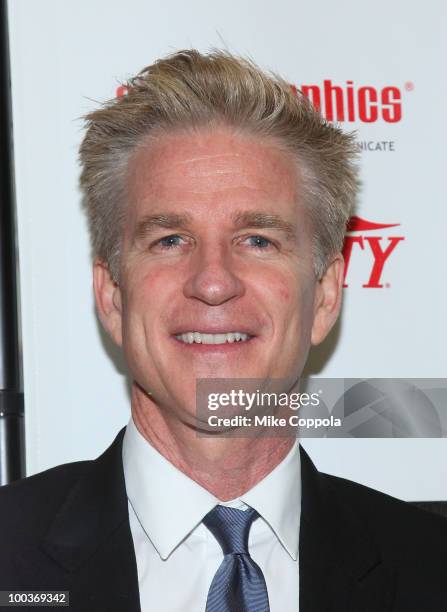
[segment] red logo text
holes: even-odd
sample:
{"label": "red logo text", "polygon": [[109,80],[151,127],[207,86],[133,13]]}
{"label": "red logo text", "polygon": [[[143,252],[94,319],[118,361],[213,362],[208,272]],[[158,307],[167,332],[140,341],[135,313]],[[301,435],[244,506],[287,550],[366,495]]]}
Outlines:
{"label": "red logo text", "polygon": [[[354,81],[348,80],[344,85],[334,84],[331,79],[323,80],[323,85],[311,84],[301,85],[300,90],[306,96],[328,121],[373,123],[380,120],[390,123],[399,122],[402,118],[402,93],[399,87],[393,86],[386,86],[379,88],[372,86],[355,86]],[[292,86],[293,91],[297,92],[296,86]]]}
{"label": "red logo text", "polygon": [[344,287],[348,287],[347,277],[349,272],[351,262],[353,255],[357,256],[362,252],[370,254],[372,262],[368,280],[361,286],[365,288],[384,288],[381,279],[385,264],[400,242],[404,240],[404,236],[395,236],[385,237],[374,235],[365,235],[363,232],[375,231],[399,226],[401,224],[391,224],[375,223],[355,216],[350,219],[348,226],[344,244],[343,253],[345,261],[344,282]]}

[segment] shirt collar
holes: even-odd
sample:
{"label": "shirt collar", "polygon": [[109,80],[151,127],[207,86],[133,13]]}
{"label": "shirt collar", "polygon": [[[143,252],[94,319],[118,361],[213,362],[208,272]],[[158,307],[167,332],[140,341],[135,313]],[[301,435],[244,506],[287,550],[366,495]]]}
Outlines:
{"label": "shirt collar", "polygon": [[154,448],[139,432],[131,418],[127,426],[123,441],[123,464],[127,496],[144,530],[163,560],[167,559],[172,552],[191,531],[201,522],[203,518],[220,500],[178,469]]}
{"label": "shirt collar", "polygon": [[243,502],[254,508],[265,521],[269,524],[284,547],[293,559],[297,561],[298,555],[301,506],[301,465],[298,439],[297,439],[286,456],[271,472],[251,489],[239,497]]}
{"label": "shirt collar", "polygon": [[131,418],[127,426],[123,442],[123,464],[127,496],[130,503],[144,530],[162,559],[167,559],[172,552],[202,520],[205,515],[219,503],[231,505],[238,501],[253,507],[272,529],[291,557],[296,561],[298,554],[301,496],[300,458],[298,441],[296,441],[285,458],[262,480],[237,500],[222,502],[216,497],[173,465],[150,444],[140,433]]}

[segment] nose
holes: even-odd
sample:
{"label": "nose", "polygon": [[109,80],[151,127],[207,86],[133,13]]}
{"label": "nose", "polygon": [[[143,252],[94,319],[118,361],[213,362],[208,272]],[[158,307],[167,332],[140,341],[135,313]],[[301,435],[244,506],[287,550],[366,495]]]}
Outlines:
{"label": "nose", "polygon": [[243,295],[245,289],[243,283],[236,273],[231,255],[225,245],[203,244],[195,253],[191,261],[192,269],[184,284],[183,293],[188,298],[195,298],[209,305],[219,305]]}

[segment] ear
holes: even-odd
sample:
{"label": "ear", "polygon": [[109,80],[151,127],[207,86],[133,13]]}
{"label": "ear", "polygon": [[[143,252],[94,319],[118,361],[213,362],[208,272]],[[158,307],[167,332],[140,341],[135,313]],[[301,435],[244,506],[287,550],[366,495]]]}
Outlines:
{"label": "ear", "polygon": [[93,284],[96,306],[99,318],[104,328],[118,346],[122,346],[122,305],[120,289],[118,285],[112,278],[106,264],[99,259],[95,259],[93,266]]}
{"label": "ear", "polygon": [[322,278],[317,281],[314,305],[314,318],[311,337],[311,344],[316,345],[322,342],[328,334],[338,317],[341,306],[344,276],[344,258],[340,252],[331,262]]}

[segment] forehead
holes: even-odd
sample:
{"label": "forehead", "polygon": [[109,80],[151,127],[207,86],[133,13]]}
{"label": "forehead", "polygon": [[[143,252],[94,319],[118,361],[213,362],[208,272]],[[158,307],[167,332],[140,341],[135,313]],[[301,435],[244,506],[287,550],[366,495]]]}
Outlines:
{"label": "forehead", "polygon": [[199,214],[201,206],[228,209],[233,203],[250,207],[250,203],[292,208],[296,198],[298,182],[298,171],[296,163],[290,154],[283,151],[273,143],[226,129],[219,129],[165,134],[156,140],[140,145],[129,160],[128,191],[136,213],[153,205],[171,208],[192,207]]}

